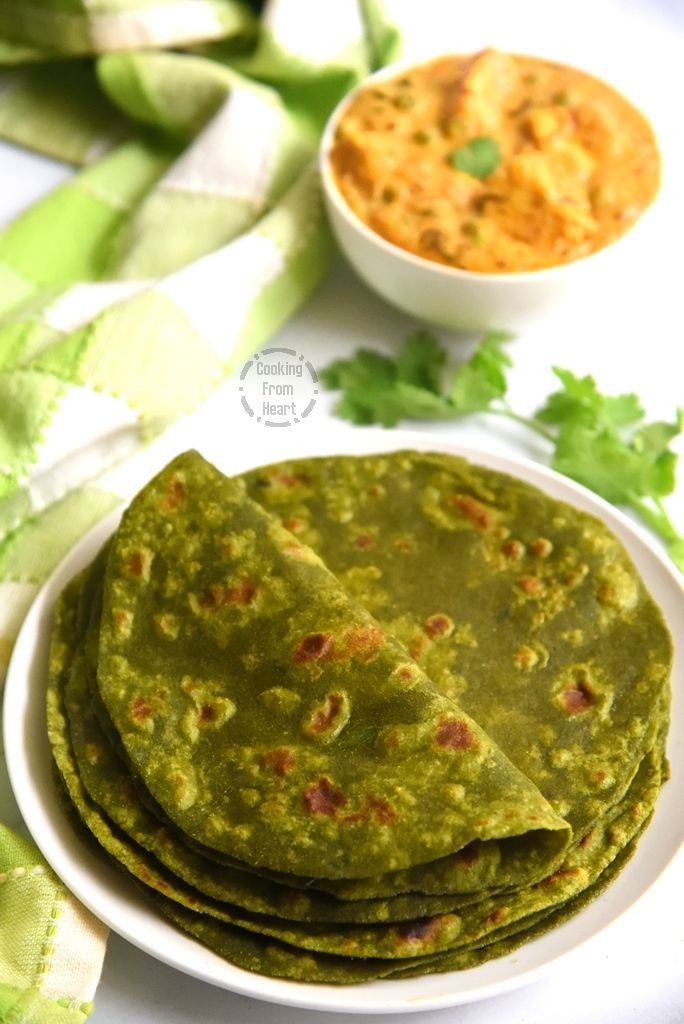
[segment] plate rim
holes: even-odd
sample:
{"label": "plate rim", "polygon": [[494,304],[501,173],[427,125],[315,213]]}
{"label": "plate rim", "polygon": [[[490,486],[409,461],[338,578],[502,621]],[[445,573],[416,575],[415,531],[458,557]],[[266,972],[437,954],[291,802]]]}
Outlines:
{"label": "plate rim", "polygon": [[[286,1006],[323,1011],[373,1014],[418,1012],[461,1005],[508,992],[532,981],[613,924],[637,902],[665,872],[684,842],[684,828],[670,838],[668,849],[653,870],[643,863],[656,833],[649,827],[632,859],[609,889],[568,921],[506,955],[465,971],[432,974],[413,979],[388,979],[342,986],[295,982],[246,971],[217,956],[160,916],[118,867],[109,864],[73,828],[58,803],[53,785],[41,792],[50,758],[46,734],[40,745],[40,727],[45,725],[44,699],[38,708],[29,706],[34,686],[45,686],[45,659],[54,602],[67,580],[87,562],[116,527],[127,502],[123,502],[80,538],[41,586],[18,634],[6,678],[3,711],[5,757],[11,788],[27,828],[47,861],[80,901],[115,932],[156,959],[187,974],[231,992]],[[650,588],[666,594],[669,590],[684,611],[684,582],[647,532],[618,509],[574,481],[529,458],[496,452],[441,436],[401,430],[390,433],[348,431],[346,436],[324,440],[328,454],[373,454],[407,449],[450,453],[519,478],[603,520],[627,548]],[[674,724],[679,715],[684,723],[684,692],[678,695],[673,685],[673,722],[667,743],[674,774],[656,807],[655,818],[664,818],[663,804],[677,803],[678,786],[684,799],[684,746],[677,740]],[[676,644],[672,680],[684,674],[684,621],[662,609]],[[172,951],[145,937],[151,919],[157,924],[150,934],[173,935]],[[317,444],[298,443],[287,458],[315,457]],[[197,963],[180,962],[173,948],[193,952]],[[624,882],[644,876],[635,893]],[[81,860],[69,861],[74,852],[85,858],[86,869],[80,872]],[[35,750],[26,740],[31,733],[39,740]],[[242,472],[234,467],[219,466],[225,472]],[[92,863],[97,874],[92,879],[87,866]],[[493,975],[493,979],[479,981],[477,975]],[[127,910],[131,923],[119,919]],[[105,896],[105,907],[93,894]],[[53,828],[43,831],[46,820]],[[677,776],[674,764],[683,769]]]}

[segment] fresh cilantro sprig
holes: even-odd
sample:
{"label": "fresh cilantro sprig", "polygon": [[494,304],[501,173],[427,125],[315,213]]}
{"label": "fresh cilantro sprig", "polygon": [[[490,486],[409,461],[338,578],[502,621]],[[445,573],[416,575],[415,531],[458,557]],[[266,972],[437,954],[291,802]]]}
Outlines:
{"label": "fresh cilantro sprig", "polygon": [[637,396],[632,393],[611,396],[602,394],[591,376],[577,377],[571,370],[553,368],[560,386],[531,418],[517,413],[507,401],[508,371],[513,363],[504,345],[510,336],[503,331],[486,334],[470,359],[449,371],[447,351],[433,335],[420,331],[407,338],[395,358],[369,350],[359,350],[352,358],[335,361],[320,374],[325,387],[343,392],[335,411],[340,416],[362,426],[378,423],[391,428],[403,419],[426,420],[451,420],[475,413],[495,414],[518,422],[542,436],[550,444],[552,467],[586,486],[612,503],[630,508],[665,541],[671,559],[684,572],[684,539],[670,519],[663,501],[675,488],[677,457],[669,443],[684,430],[684,413],[679,409],[673,422],[644,422],[645,413]]}
{"label": "fresh cilantro sprig", "polygon": [[401,419],[453,419],[466,414],[487,411],[502,411],[496,404],[503,401],[507,388],[506,370],[513,364],[503,345],[511,338],[506,332],[491,332],[486,335],[471,358],[459,366],[446,384],[447,352],[435,337],[427,332],[421,331],[407,337],[395,359],[368,349],[360,349],[349,359],[338,360],[322,371],[321,378],[327,389],[343,391],[336,409],[337,414],[359,425],[379,423],[386,427],[394,427]]}

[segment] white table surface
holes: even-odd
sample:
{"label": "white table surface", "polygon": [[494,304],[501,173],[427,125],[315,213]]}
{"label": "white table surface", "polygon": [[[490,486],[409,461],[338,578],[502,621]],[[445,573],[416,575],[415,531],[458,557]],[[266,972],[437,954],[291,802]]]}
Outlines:
{"label": "white table surface", "polygon": [[[446,0],[397,0],[409,32],[411,54],[442,48],[465,51],[490,43],[512,50],[543,53],[592,68],[616,83],[648,112],[659,133],[665,168],[663,191],[642,257],[576,307],[562,310],[526,329],[512,346],[511,400],[521,412],[532,412],[553,387],[552,364],[595,375],[604,391],[637,390],[652,418],[672,418],[676,406],[684,403],[683,257],[684,211],[684,134],[681,104],[684,93],[684,2],[680,0],[580,0],[557,5],[536,0],[481,0],[476,4],[448,4]],[[640,902],[605,931],[554,965],[544,978],[511,993],[455,1009],[413,1014],[416,1024],[548,1024],[682,1024],[684,1020],[684,857],[682,853]],[[331,1024],[338,1015],[277,1007],[216,989],[164,966],[112,934],[92,1023],[201,1024]],[[234,378],[217,391],[198,414],[179,423],[153,446],[148,456],[151,469],[179,450],[196,445],[225,463],[261,462],[329,444],[350,428],[331,418],[334,396],[324,395],[309,418],[288,430],[269,430],[245,416]],[[271,342],[295,348],[318,367],[362,344],[391,350],[416,325],[371,294],[340,262],[308,303]],[[5,222],[71,173],[69,168],[0,143],[0,223]],[[465,444],[546,461],[544,443],[514,426],[483,416],[453,424],[418,429],[446,434]],[[0,820],[19,825],[16,808],[0,767]],[[684,528],[684,466],[679,486],[668,507]],[[442,335],[456,356],[468,350],[468,341]]]}

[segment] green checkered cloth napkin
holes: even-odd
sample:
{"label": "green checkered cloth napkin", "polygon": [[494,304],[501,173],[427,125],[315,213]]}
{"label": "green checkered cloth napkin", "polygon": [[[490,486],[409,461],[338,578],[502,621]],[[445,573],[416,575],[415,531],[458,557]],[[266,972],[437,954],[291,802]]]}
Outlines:
{"label": "green checkered cloth napkin", "polygon": [[[114,464],[122,465],[177,417],[196,408],[216,385],[274,332],[302,302],[326,269],[330,247],[313,159],[322,122],[338,98],[371,67],[395,55],[399,40],[381,0],[271,0],[260,16],[238,0],[0,0],[0,137],[81,166],[82,170],[0,232],[0,684],[24,615],[39,586],[76,540],[136,486],[125,470],[102,476]],[[28,840],[0,825],[0,1023],[80,1022],[89,1015],[107,940],[105,929],[69,895]]]}

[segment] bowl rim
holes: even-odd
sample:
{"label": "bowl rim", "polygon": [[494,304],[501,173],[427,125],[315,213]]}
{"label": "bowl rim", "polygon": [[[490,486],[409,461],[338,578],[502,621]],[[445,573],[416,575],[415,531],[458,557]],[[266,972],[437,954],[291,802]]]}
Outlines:
{"label": "bowl rim", "polygon": [[[376,81],[382,81],[412,69],[424,66],[448,57],[459,56],[453,49],[412,59],[403,58],[382,67],[367,75],[340,99],[326,121],[318,149],[318,167],[325,197],[338,215],[344,219],[349,227],[391,258],[398,259],[414,269],[433,273],[445,280],[479,283],[491,281],[512,286],[521,282],[539,282],[583,272],[588,262],[610,254],[627,238],[632,238],[635,231],[650,215],[660,196],[662,185],[662,157],[655,130],[647,116],[622,92],[601,76],[578,64],[571,64],[534,53],[512,55],[550,62],[585,74],[596,79],[616,92],[636,109],[647,122],[653,134],[659,159],[659,173],[657,190],[648,204],[625,232],[599,249],[564,263],[527,271],[474,271],[447,265],[415,254],[388,240],[368,226],[353,210],[338,187],[332,165],[331,156],[337,128],[346,111],[360,93]],[[482,50],[494,49],[498,47],[483,47]]]}

